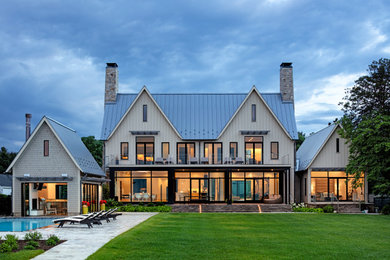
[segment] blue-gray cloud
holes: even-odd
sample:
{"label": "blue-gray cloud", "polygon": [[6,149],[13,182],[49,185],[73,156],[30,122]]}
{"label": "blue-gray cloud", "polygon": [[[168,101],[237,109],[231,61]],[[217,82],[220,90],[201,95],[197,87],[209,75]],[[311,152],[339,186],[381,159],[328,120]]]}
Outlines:
{"label": "blue-gray cloud", "polygon": [[0,102],[1,106],[0,145],[15,151],[19,149],[24,137],[24,112],[33,113],[33,126],[37,123],[42,115],[49,115],[77,130],[82,136],[89,135],[99,136],[102,119],[104,84],[104,69],[106,61],[119,63],[120,91],[139,91],[143,85],[147,85],[151,92],[246,92],[255,84],[261,92],[279,92],[279,64],[283,61],[292,61],[294,66],[294,79],[298,129],[307,133],[317,131],[329,121],[341,115],[337,104],[344,88],[353,84],[353,80],[363,73],[372,61],[390,54],[389,29],[390,24],[389,13],[390,9],[387,1],[329,1],[323,2],[303,1],[257,1],[253,0],[231,1],[157,1],[11,1],[2,3],[0,11]]}

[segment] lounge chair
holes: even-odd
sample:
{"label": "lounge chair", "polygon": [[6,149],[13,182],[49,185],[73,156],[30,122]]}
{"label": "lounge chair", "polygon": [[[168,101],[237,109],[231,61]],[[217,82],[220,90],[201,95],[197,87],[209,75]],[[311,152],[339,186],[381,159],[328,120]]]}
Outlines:
{"label": "lounge chair", "polygon": [[58,219],[53,220],[54,224],[59,223],[59,224],[58,228],[63,227],[64,224],[68,222],[72,224],[74,223],[85,224],[90,228],[93,227],[92,225],[95,217],[101,212],[95,212],[97,213],[93,213],[87,216],[79,215],[80,216],[69,217]]}

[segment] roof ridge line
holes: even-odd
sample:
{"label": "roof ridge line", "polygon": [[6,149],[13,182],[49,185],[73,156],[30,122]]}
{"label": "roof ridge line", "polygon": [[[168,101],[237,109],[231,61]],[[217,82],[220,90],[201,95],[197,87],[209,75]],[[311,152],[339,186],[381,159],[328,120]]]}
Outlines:
{"label": "roof ridge line", "polygon": [[58,121],[51,118],[47,116],[45,116],[46,118],[54,122],[55,123],[56,123],[61,126],[68,129],[68,130],[72,131],[76,133],[77,132],[73,129],[59,122]]}

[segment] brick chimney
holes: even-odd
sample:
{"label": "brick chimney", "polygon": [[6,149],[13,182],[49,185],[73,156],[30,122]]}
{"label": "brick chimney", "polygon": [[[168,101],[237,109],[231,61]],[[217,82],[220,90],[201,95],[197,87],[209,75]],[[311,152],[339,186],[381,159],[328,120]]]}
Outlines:
{"label": "brick chimney", "polygon": [[26,141],[28,140],[31,134],[31,119],[32,115],[27,113],[26,115],[25,113],[26,123]]}
{"label": "brick chimney", "polygon": [[105,103],[116,102],[116,100],[118,89],[118,65],[115,63],[107,63],[106,69],[105,86]]}
{"label": "brick chimney", "polygon": [[282,96],[282,101],[284,101],[293,102],[294,100],[293,77],[293,70],[292,63],[290,62],[285,62],[280,65],[280,92]]}

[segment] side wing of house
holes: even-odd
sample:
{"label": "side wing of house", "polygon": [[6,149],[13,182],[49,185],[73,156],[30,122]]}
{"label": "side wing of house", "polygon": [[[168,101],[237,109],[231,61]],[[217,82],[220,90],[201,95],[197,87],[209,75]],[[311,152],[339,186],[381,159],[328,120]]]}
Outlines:
{"label": "side wing of house", "polygon": [[[22,211],[22,185],[23,181],[18,180],[18,178],[29,177],[38,177],[42,178],[49,177],[62,177],[64,173],[70,178],[72,178],[72,181],[66,181],[68,194],[67,202],[68,208],[68,214],[77,214],[80,210],[78,206],[80,199],[80,171],[57,138],[49,127],[47,123],[43,122],[41,126],[35,131],[38,131],[29,138],[31,138],[25,148],[21,153],[12,168],[13,178],[13,211],[15,215],[21,215]],[[50,198],[55,198],[56,194],[56,191],[52,189],[46,189],[47,195]],[[45,141],[48,141],[48,155],[44,156],[44,145]]]}

